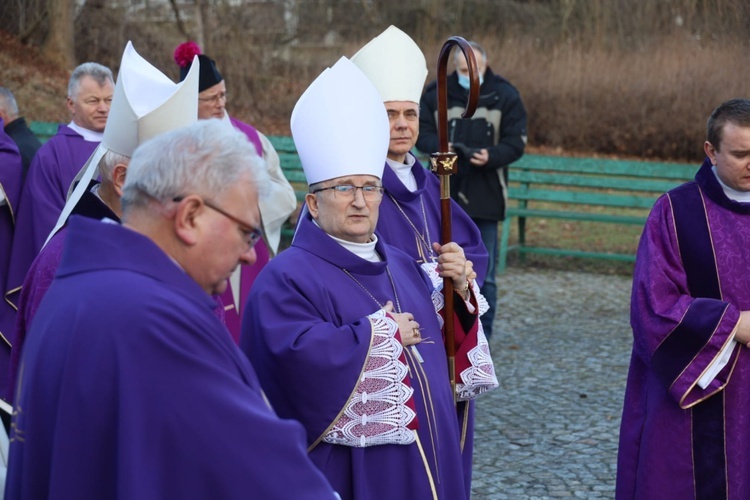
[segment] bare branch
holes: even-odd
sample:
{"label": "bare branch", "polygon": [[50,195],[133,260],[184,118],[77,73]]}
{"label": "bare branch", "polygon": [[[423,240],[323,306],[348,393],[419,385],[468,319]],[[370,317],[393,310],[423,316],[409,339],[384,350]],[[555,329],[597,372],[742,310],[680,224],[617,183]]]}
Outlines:
{"label": "bare branch", "polygon": [[187,40],[191,39],[190,35],[187,30],[182,20],[180,15],[180,11],[176,0],[169,0],[173,11],[174,11],[175,16],[178,30],[183,37]]}

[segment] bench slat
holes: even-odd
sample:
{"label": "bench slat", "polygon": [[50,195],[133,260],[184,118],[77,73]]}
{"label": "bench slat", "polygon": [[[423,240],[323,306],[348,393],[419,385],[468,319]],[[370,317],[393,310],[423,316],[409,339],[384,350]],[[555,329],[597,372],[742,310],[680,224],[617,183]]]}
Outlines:
{"label": "bench slat", "polygon": [[522,187],[515,187],[511,186],[509,189],[509,197],[516,200],[539,201],[561,203],[592,205],[599,205],[612,207],[635,208],[643,208],[647,209],[652,207],[657,198],[654,196],[643,196],[616,194],[601,192],[570,191],[546,189],[525,189]]}
{"label": "bench slat", "polygon": [[566,173],[517,170],[511,168],[509,172],[509,182],[566,186],[566,187],[594,188],[618,190],[652,192],[661,194],[675,186],[675,180],[670,180],[622,177],[609,177],[597,175],[580,175],[576,172],[564,172]]}
{"label": "bench slat", "polygon": [[586,212],[564,211],[560,211],[537,209],[526,209],[515,207],[509,207],[506,211],[506,217],[524,217],[547,218],[564,219],[585,221],[598,222],[606,222],[624,224],[633,224],[637,225],[645,223],[647,216],[634,216],[611,214]]}
{"label": "bench slat", "polygon": [[698,169],[696,165],[672,163],[590,158],[562,157],[543,155],[526,154],[520,159],[511,165],[511,170],[516,169],[543,170],[597,174],[613,176],[617,175],[637,177],[674,179],[679,180],[692,180]]}

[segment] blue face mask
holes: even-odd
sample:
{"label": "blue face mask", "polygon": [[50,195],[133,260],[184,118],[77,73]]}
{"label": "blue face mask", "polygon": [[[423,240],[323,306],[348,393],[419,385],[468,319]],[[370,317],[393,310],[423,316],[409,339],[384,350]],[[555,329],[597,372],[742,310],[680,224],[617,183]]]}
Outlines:
{"label": "blue face mask", "polygon": [[[470,88],[470,80],[468,75],[466,75],[458,74],[458,84],[463,88],[467,90],[471,89]],[[483,75],[479,74],[479,81],[480,87],[483,83]]]}

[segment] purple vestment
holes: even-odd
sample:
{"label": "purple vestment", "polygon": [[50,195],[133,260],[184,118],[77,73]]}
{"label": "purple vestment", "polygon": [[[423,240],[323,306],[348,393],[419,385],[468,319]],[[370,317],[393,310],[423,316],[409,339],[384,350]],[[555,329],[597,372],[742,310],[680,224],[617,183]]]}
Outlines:
{"label": "purple vestment", "polygon": [[69,187],[74,178],[98,146],[98,142],[90,142],[65,125],[60,125],[57,133],[39,149],[30,166],[22,192],[7,284],[6,298],[17,306],[18,296],[27,271],[52,230],[65,204]]}
{"label": "purple vestment", "polygon": [[[425,169],[417,159],[411,170],[417,182],[417,191],[411,192],[407,189],[389,165],[385,166],[382,181],[386,192],[381,203],[377,231],[387,243],[400,249],[421,263],[430,252],[432,243],[441,241],[441,214],[440,183],[437,177]],[[479,231],[475,224],[458,204],[451,200],[452,240],[463,248],[467,260],[472,261],[477,277],[477,282],[481,287],[487,270],[488,256]]]}
{"label": "purple vestment", "polygon": [[[0,289],[4,298],[5,296],[6,286],[16,218],[16,213],[21,190],[23,169],[21,156],[15,143],[3,130],[3,121],[0,119],[0,190],[6,202],[0,206]],[[6,387],[6,376],[11,343],[10,339],[15,317],[15,309],[6,300],[0,300],[0,391]],[[4,399],[5,395],[3,390],[0,394]]]}
{"label": "purple vestment", "polygon": [[[649,216],[639,246],[634,276],[631,310],[634,343],[625,397],[618,458],[617,499],[712,498],[748,499],[750,495],[750,429],[746,422],[750,411],[750,350],[738,344],[733,347],[727,364],[703,389],[697,382],[733,336],[741,311],[750,309],[750,259],[746,258],[750,242],[750,204],[737,203],[726,197],[707,160],[697,174],[695,182],[669,192],[657,201]],[[687,187],[694,191],[694,198],[686,204],[683,197]]]}
{"label": "purple vestment", "polygon": [[[386,192],[381,203],[377,230],[387,243],[407,253],[420,263],[428,261],[432,251],[431,247],[432,243],[441,241],[441,219],[440,181],[435,175],[427,171],[417,159],[411,169],[417,183],[417,190],[412,192],[404,185],[390,166],[386,164],[382,180]],[[467,260],[472,261],[479,285],[483,283],[488,263],[488,254],[476,225],[460,206],[451,198],[451,218],[452,240],[463,248]],[[473,452],[474,403],[470,402],[458,404],[459,417],[461,422],[465,477],[467,495],[470,495]]]}
{"label": "purple vestment", "polygon": [[[411,257],[379,240],[376,249],[384,262],[373,263],[357,257],[323,232],[306,213],[301,218],[291,247],[274,258],[259,275],[247,304],[251,314],[243,321],[242,349],[250,357],[269,399],[282,417],[298,419],[306,428],[310,457],[344,499],[379,499],[436,498],[456,500],[466,498],[458,421],[450,387],[439,317],[431,298],[434,286]],[[401,347],[397,324],[380,309],[390,299],[396,311],[411,312],[420,325],[423,341],[415,350]]]}
{"label": "purple vestment", "polygon": [[[11,404],[13,404],[17,372],[24,343],[33,318],[43,298],[51,284],[62,257],[66,231],[66,226],[63,226],[42,249],[34,260],[25,277],[18,301],[18,311],[12,337],[10,339],[12,346],[11,350],[6,393]],[[106,218],[119,222],[119,218],[108,206],[89,190],[86,190],[70,215],[81,215],[98,220]],[[92,187],[97,183],[91,182]]]}
{"label": "purple vestment", "polygon": [[255,372],[214,314],[215,302],[151,240],[119,225],[74,216],[69,223],[62,263],[35,317],[22,357],[5,498],[136,498],[140,499],[269,498],[334,498],[329,485],[305,456],[303,431],[296,422],[279,420],[265,402]]}
{"label": "purple vestment", "polygon": [[[220,297],[225,306],[224,321],[235,342],[239,342],[242,318],[245,313],[245,305],[252,286],[258,274],[270,259],[270,254],[265,242],[261,240],[254,246],[258,260],[252,265],[242,265],[240,269],[240,297],[238,301],[240,311],[235,306],[234,293],[229,285],[226,290]],[[257,131],[249,125],[230,117],[232,125],[245,134],[256,149],[259,156],[263,155],[262,145]]]}

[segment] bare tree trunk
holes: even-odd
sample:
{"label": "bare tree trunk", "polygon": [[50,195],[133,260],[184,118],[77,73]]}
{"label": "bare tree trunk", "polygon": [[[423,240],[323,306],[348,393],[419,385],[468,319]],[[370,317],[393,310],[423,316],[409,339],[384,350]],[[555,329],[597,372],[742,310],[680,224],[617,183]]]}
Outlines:
{"label": "bare tree trunk", "polygon": [[75,5],[74,0],[48,0],[47,7],[49,26],[49,32],[41,48],[42,53],[51,61],[56,63],[62,67],[68,68],[72,68],[76,65],[74,46],[74,11]]}
{"label": "bare tree trunk", "polygon": [[189,40],[192,38],[186,28],[185,24],[182,20],[180,10],[177,4],[176,0],[170,0],[170,4],[175,15],[176,22],[178,30],[183,37],[187,40]]}
{"label": "bare tree trunk", "polygon": [[211,38],[209,34],[210,29],[207,25],[209,20],[209,6],[207,0],[195,0],[196,4],[196,30],[198,39],[197,42],[201,47],[204,54],[208,54],[211,58],[212,50]]}

